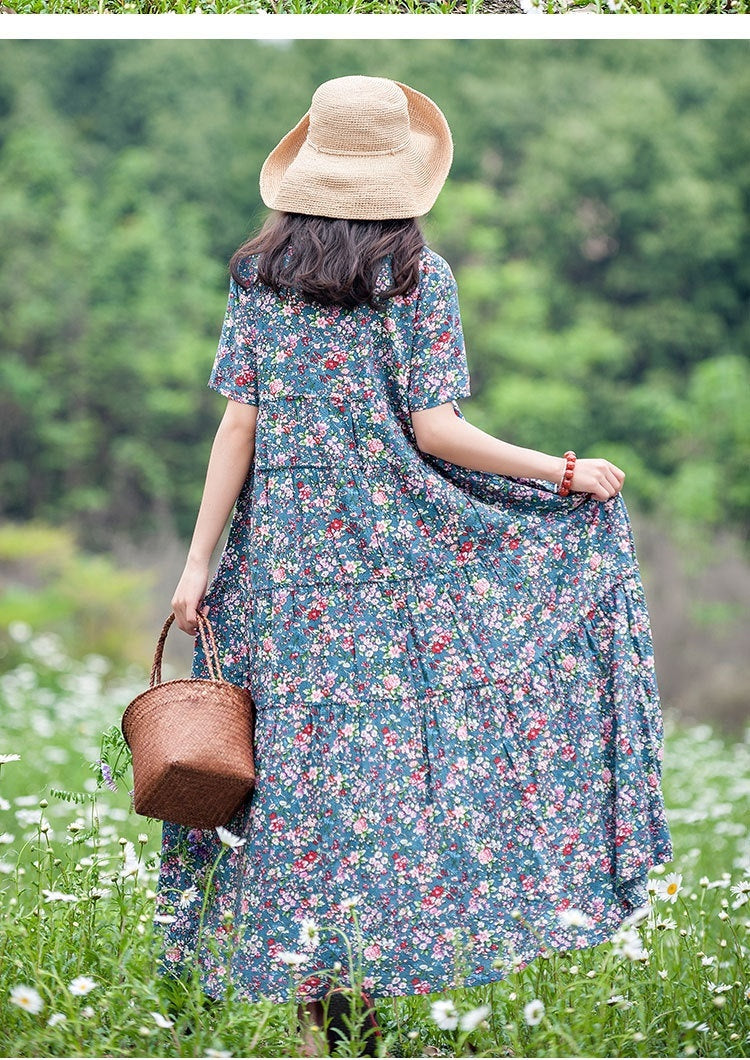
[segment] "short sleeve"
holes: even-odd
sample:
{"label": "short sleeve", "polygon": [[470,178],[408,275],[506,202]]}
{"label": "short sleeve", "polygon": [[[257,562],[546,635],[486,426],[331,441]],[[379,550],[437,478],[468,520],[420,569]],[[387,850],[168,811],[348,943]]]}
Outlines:
{"label": "short sleeve", "polygon": [[258,404],[257,368],[254,345],[248,341],[241,324],[242,298],[247,296],[232,277],[230,284],[227,306],[215,360],[207,385],[226,397],[238,402],[254,405]]}
{"label": "short sleeve", "polygon": [[459,309],[457,285],[451,269],[442,258],[432,254],[421,277],[415,317],[408,390],[409,411],[414,411],[436,406],[458,398],[470,396],[470,380]]}

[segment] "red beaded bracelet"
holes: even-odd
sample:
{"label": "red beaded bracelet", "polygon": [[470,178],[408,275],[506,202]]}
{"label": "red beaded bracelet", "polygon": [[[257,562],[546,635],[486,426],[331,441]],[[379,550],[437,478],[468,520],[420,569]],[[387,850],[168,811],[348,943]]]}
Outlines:
{"label": "red beaded bracelet", "polygon": [[566,496],[570,491],[576,459],[576,455],[574,451],[570,450],[563,453],[566,460],[566,466],[558,491],[558,495],[562,496]]}

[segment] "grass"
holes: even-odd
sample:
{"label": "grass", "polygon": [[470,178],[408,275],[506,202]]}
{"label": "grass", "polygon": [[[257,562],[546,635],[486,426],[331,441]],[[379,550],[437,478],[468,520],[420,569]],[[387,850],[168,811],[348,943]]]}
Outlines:
{"label": "grass", "polygon": [[502,0],[365,0],[248,0],[242,3],[234,0],[114,0],[15,0],[14,4],[1,8],[7,13],[40,13],[53,14],[76,13],[155,14],[169,13],[242,14],[438,14],[530,13],[557,14],[576,12],[606,14],[745,14],[750,12],[750,0],[592,0]]}
{"label": "grass", "polygon": [[[209,1007],[195,982],[163,981],[156,974],[157,948],[151,931],[161,826],[129,813],[129,775],[116,760],[117,741],[105,740],[105,758],[121,781],[114,790],[101,782],[102,731],[114,736],[122,709],[145,678],[135,670],[117,678],[101,655],[71,661],[56,638],[15,623],[5,649],[13,664],[0,679],[0,716],[2,720],[0,784],[0,1056],[294,1056],[300,1053],[294,1004],[227,1002]],[[539,959],[491,985],[439,995],[382,999],[377,1005],[387,1053],[399,1056],[747,1056],[750,1043],[750,977],[747,970],[750,920],[750,737],[730,743],[706,725],[684,726],[667,713],[664,788],[674,843],[678,886],[671,900],[652,890],[648,918],[632,930],[638,944],[622,953],[615,941]],[[662,868],[653,873],[653,887],[669,878]]]}

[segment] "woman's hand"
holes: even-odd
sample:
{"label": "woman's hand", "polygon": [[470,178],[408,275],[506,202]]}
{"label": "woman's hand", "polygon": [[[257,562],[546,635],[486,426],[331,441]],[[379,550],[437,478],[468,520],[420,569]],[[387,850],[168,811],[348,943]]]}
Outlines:
{"label": "woman's hand", "polygon": [[192,636],[196,636],[198,632],[197,613],[199,609],[204,616],[208,614],[208,607],[200,607],[206,591],[208,582],[208,565],[188,559],[171,601],[171,605],[177,623],[180,629]]}
{"label": "woman's hand", "polygon": [[591,493],[597,500],[606,500],[618,493],[622,487],[626,474],[618,467],[605,459],[599,458],[578,458],[575,463],[571,485],[571,491]]}

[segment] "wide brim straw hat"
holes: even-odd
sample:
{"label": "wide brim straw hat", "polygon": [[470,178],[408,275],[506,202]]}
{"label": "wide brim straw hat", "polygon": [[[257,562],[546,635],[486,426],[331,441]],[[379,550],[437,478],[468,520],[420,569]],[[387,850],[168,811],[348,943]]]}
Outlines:
{"label": "wide brim straw hat", "polygon": [[397,219],[423,216],[433,206],[449,172],[453,155],[452,135],[443,113],[430,98],[399,82],[369,76],[346,76],[324,82],[314,93],[309,111],[265,159],[260,176],[261,200],[272,210],[355,220]]}

